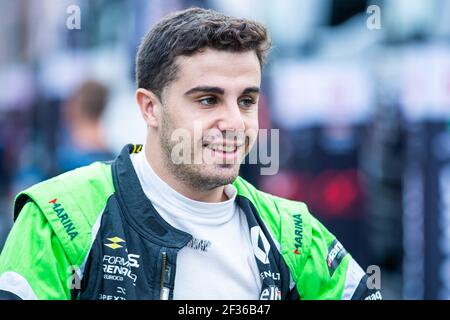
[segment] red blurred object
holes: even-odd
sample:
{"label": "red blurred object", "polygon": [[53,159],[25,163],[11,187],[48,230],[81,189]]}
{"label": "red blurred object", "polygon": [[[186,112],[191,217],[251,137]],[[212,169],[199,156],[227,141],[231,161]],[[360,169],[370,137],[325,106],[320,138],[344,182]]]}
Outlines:
{"label": "red blurred object", "polygon": [[358,176],[358,170],[354,169],[340,170],[330,169],[324,171],[317,175],[313,175],[309,172],[287,171],[280,171],[276,176],[268,176],[262,177],[261,185],[263,190],[267,192],[278,196],[300,201],[305,202],[312,211],[322,216],[335,217],[351,217],[360,216],[362,212],[361,207],[363,200],[364,194],[361,183]]}

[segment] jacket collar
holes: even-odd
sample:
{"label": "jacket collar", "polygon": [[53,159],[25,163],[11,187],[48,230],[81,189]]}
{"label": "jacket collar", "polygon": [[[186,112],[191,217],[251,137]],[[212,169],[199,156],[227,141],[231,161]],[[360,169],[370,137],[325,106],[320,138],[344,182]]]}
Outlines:
{"label": "jacket collar", "polygon": [[[130,158],[130,153],[138,152],[143,148],[136,145],[130,144],[124,147],[118,157],[114,160],[112,167],[113,181],[118,201],[127,220],[140,234],[163,247],[170,247],[181,249],[192,239],[191,235],[175,228],[170,225],[161,217],[143,191],[136,173]],[[280,270],[275,258],[275,253],[276,247],[269,233],[254,207],[250,201],[244,197],[238,195],[236,198],[237,203],[246,215],[257,265],[260,272],[267,275],[278,275],[276,282],[272,277],[267,276],[263,279],[260,299],[275,300],[285,298],[288,285],[286,282],[290,277],[282,277],[284,280],[281,286],[285,290],[280,290],[280,273],[286,273],[286,270]]]}
{"label": "jacket collar", "polygon": [[127,221],[142,235],[152,241],[164,247],[172,247],[180,249],[186,245],[193,237],[189,234],[173,227],[169,224],[161,217],[143,191],[136,173],[130,158],[130,154],[141,149],[138,145],[128,144],[122,150],[120,154],[114,161],[112,165],[112,169],[113,181],[118,201]]}

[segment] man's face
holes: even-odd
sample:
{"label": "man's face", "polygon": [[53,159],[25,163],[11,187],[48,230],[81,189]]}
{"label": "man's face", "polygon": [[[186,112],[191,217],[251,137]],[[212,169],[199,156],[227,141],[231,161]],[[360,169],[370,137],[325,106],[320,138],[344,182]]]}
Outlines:
{"label": "man's face", "polygon": [[232,182],[238,177],[240,164],[253,145],[256,138],[258,127],[258,102],[261,77],[260,65],[256,54],[252,51],[237,53],[208,49],[190,56],[179,56],[176,60],[178,67],[177,78],[167,86],[163,93],[160,124],[158,128],[159,142],[169,171],[182,181],[200,190],[209,190]]}

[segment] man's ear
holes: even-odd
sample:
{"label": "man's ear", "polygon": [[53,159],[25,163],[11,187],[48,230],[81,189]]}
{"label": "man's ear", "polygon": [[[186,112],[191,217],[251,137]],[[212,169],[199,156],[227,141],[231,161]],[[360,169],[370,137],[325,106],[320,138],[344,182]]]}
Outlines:
{"label": "man's ear", "polygon": [[147,125],[152,127],[157,128],[160,120],[160,114],[161,103],[159,99],[153,92],[143,88],[139,88],[136,92],[136,99],[140,109],[142,115]]}

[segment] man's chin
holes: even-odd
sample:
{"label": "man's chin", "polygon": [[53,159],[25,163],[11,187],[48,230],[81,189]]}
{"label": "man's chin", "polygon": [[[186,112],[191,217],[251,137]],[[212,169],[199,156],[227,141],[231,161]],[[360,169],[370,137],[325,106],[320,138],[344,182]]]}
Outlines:
{"label": "man's chin", "polygon": [[210,190],[222,186],[230,184],[238,177],[240,166],[233,164],[210,164],[204,165],[181,165],[174,167],[174,174],[181,180],[195,188],[206,190]]}
{"label": "man's chin", "polygon": [[238,177],[239,173],[239,167],[233,164],[217,164],[210,170],[206,170],[201,174],[204,180],[214,181],[218,184],[222,185],[226,185],[231,183]]}
{"label": "man's chin", "polygon": [[240,166],[235,164],[230,164],[223,163],[219,164],[215,164],[213,170],[213,172],[219,172],[223,175],[236,176],[236,178],[239,173],[239,170]]}

